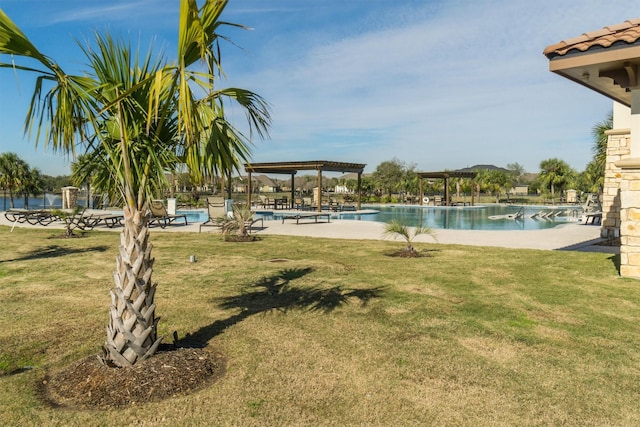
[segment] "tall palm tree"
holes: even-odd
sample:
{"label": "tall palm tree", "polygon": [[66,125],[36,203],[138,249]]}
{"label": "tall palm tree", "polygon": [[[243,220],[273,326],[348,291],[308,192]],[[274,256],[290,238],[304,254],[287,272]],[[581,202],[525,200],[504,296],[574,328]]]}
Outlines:
{"label": "tall palm tree", "polygon": [[540,166],[541,171],[538,178],[540,179],[545,188],[549,188],[552,199],[555,197],[555,189],[558,187],[562,187],[574,174],[574,172],[566,162],[556,158],[553,158],[541,161]]}
{"label": "tall palm tree", "polygon": [[8,189],[9,192],[10,208],[14,208],[14,195],[16,191],[18,191],[21,184],[21,180],[24,173],[28,166],[26,162],[20,158],[14,153],[9,152],[0,155],[0,182],[4,188]]}
{"label": "tall palm tree", "polygon": [[611,111],[604,120],[593,126],[592,130],[593,142],[592,151],[594,155],[593,160],[587,166],[585,173],[588,177],[589,192],[601,193],[604,186],[604,179],[606,167],[606,163],[608,136],[605,132],[613,128],[613,112]]}
{"label": "tall palm tree", "polygon": [[[38,73],[32,104],[27,116],[27,127],[54,149],[73,154],[76,142],[82,142],[103,166],[103,174],[111,177],[111,187],[116,188],[123,200],[124,225],[117,257],[103,360],[109,365],[130,366],[153,355],[159,344],[154,298],[156,286],[151,280],[153,263],[149,238],[147,208],[149,200],[166,187],[165,171],[172,170],[182,161],[195,177],[238,168],[250,155],[252,133],[265,138],[270,124],[268,104],[259,95],[243,89],[214,87],[222,72],[219,56],[219,28],[226,25],[239,26],[218,20],[226,5],[227,0],[207,0],[200,9],[194,0],[180,0],[177,60],[171,64],[162,57],[142,56],[127,43],[115,40],[109,35],[95,34],[96,46],[83,48],[91,73],[79,76],[66,74],[60,65],[37,50],[15,24],[0,10],[0,54],[12,54],[17,64],[4,63],[0,65]],[[226,119],[223,101],[232,100],[246,111],[250,134],[244,135]],[[20,65],[18,61],[24,58],[36,60],[44,68],[38,69]],[[51,89],[43,94],[45,83],[50,83]]]}
{"label": "tall palm tree", "polygon": [[29,196],[32,195],[36,196],[38,194],[43,190],[44,185],[44,181],[39,169],[37,168],[30,168],[28,167],[22,171],[20,182],[20,189],[23,193],[24,199],[24,207],[27,208],[29,207]]}
{"label": "tall palm tree", "polygon": [[613,129],[613,112],[611,111],[604,120],[594,125],[592,129],[593,143],[592,149],[597,166],[601,168],[603,176],[606,165],[607,146],[608,138],[606,131]]}

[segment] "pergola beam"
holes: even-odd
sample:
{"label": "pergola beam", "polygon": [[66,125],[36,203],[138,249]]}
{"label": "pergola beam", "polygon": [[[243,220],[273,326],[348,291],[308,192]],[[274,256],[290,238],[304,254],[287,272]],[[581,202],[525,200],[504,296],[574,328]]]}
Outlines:
{"label": "pergola beam", "polygon": [[[444,179],[444,187],[445,197],[444,204],[449,207],[449,197],[448,178],[468,178],[472,179],[477,176],[477,172],[455,171],[444,171],[442,172],[417,172],[416,174],[420,179],[419,185],[420,195],[420,205],[422,205],[424,196],[423,192],[422,179],[426,178],[431,179]],[[472,200],[471,204],[474,205],[473,194],[473,190],[472,192]]]}
{"label": "pergola beam", "polygon": [[[357,173],[357,209],[361,210],[361,197],[360,193],[361,185],[361,176],[366,165],[364,164],[321,160],[319,161],[279,162],[255,163],[245,164],[244,166],[250,181],[252,173],[273,174],[291,174],[292,198],[291,196],[292,208],[295,195],[294,180],[294,176],[298,171],[305,170],[316,170],[318,175],[318,186],[319,190],[318,205],[318,211],[322,210],[322,172]],[[247,196],[247,204],[251,205],[252,192],[250,190]],[[248,188],[251,189],[251,184]]]}

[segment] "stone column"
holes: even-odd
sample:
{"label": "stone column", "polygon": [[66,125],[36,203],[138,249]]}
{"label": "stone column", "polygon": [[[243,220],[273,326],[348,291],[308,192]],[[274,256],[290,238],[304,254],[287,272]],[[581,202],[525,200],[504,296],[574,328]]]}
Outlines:
{"label": "stone column", "polygon": [[616,238],[620,236],[620,228],[621,224],[620,213],[620,190],[622,178],[622,168],[615,163],[630,157],[630,129],[614,129],[606,132],[608,136],[606,161],[602,203],[603,216],[602,220],[601,237],[606,238]]}
{"label": "stone column", "polygon": [[62,187],[62,209],[75,209],[77,206],[78,190],[80,190],[76,187],[68,186],[70,187]]}
{"label": "stone column", "polygon": [[631,106],[629,119],[630,129],[629,145],[630,149],[629,157],[616,162],[615,166],[621,168],[619,197],[620,201],[620,275],[624,277],[631,277],[640,279],[640,89],[631,89]]}
{"label": "stone column", "polygon": [[621,241],[620,252],[620,275],[624,277],[629,277],[640,278],[640,161],[634,165],[629,161],[622,161],[622,178],[620,184],[620,201],[621,205],[620,216],[621,225],[620,230],[620,237]]}

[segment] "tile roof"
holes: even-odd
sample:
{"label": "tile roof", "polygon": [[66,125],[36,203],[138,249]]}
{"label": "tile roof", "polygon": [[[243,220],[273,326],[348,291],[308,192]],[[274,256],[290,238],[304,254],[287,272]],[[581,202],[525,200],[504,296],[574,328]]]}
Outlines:
{"label": "tile roof", "polygon": [[548,46],[544,51],[544,55],[551,59],[558,56],[563,56],[571,52],[585,52],[594,47],[607,48],[618,42],[623,42],[629,44],[633,44],[640,41],[640,18],[635,18],[619,24],[607,26],[599,30],[585,33],[580,36],[562,41],[556,44]]}

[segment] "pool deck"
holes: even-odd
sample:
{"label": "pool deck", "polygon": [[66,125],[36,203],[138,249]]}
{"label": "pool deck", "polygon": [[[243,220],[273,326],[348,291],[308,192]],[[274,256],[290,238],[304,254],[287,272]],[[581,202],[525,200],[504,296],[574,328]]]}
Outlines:
{"label": "pool deck", "polygon": [[[550,229],[501,231],[434,229],[435,238],[429,235],[418,235],[413,242],[434,242],[444,244],[452,244],[547,250],[570,250],[594,252],[619,253],[619,247],[598,245],[604,241],[600,237],[600,225],[585,225],[581,223],[566,223]],[[264,220],[264,228],[259,227],[252,232],[258,235],[282,235],[327,238],[378,240],[394,240],[393,237],[384,235],[384,223],[369,221],[345,220],[333,219],[329,222],[305,222],[285,221],[275,220]],[[152,228],[152,232],[198,232],[200,223],[191,223],[186,226],[182,225],[171,225],[164,229]],[[18,228],[63,228],[63,224],[53,223],[46,227],[22,223],[12,228],[12,232],[17,233]],[[0,213],[0,225],[11,227],[15,224],[6,219],[3,213]],[[95,230],[118,231],[122,228],[110,229],[99,225]],[[203,233],[214,233],[214,228],[203,229]]]}

